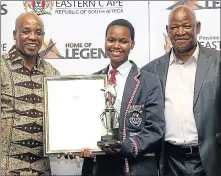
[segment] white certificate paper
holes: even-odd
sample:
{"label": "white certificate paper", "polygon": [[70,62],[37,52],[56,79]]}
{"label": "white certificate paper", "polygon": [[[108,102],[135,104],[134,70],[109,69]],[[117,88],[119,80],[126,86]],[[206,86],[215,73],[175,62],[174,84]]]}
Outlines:
{"label": "white certificate paper", "polygon": [[105,103],[104,92],[100,89],[103,89],[105,85],[106,77],[100,75],[99,77],[89,75],[91,76],[84,76],[68,77],[68,79],[65,77],[58,79],[49,78],[45,78],[45,117],[44,121],[45,147],[45,155],[68,152],[80,152],[83,148],[87,147],[91,149],[96,152],[101,150],[97,146],[97,141],[100,141],[102,136],[106,134],[106,131],[101,122],[100,116],[105,108]]}

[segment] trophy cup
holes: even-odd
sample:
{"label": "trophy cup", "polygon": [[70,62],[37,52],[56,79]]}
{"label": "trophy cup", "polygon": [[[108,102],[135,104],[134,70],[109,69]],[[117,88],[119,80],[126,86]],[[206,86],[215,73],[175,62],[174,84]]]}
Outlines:
{"label": "trophy cup", "polygon": [[101,120],[103,125],[107,131],[106,135],[105,136],[101,136],[101,141],[98,141],[97,143],[98,147],[102,148],[103,147],[107,147],[111,144],[112,145],[116,145],[117,147],[117,141],[119,141],[118,131],[119,127],[119,124],[118,119],[119,115],[118,113],[113,106],[116,100],[117,93],[116,92],[115,85],[108,84],[106,88],[107,89],[101,90],[105,91],[105,104],[106,106],[103,112],[100,116]]}

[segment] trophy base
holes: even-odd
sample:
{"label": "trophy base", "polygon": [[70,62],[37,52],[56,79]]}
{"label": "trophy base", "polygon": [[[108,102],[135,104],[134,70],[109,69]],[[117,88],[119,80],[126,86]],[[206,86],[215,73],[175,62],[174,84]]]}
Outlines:
{"label": "trophy base", "polygon": [[97,145],[99,148],[112,146],[113,147],[118,148],[118,145],[120,148],[120,145],[119,145],[117,140],[112,138],[114,137],[111,135],[105,135],[107,136],[102,136],[101,139],[101,141],[99,141],[98,140]]}

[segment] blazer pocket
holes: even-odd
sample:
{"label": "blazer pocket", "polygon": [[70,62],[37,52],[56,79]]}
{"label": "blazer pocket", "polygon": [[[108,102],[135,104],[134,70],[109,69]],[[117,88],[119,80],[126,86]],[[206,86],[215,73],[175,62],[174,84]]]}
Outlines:
{"label": "blazer pocket", "polygon": [[221,133],[217,133],[216,136],[217,143],[218,143],[220,147],[221,143]]}

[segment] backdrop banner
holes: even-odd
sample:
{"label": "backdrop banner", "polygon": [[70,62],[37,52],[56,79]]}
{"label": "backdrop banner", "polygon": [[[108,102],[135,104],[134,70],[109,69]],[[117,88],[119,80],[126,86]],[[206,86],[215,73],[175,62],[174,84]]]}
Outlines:
{"label": "backdrop banner", "polygon": [[[1,53],[8,52],[15,42],[13,39],[13,31],[15,28],[15,20],[21,13],[28,12],[36,12],[43,20],[46,34],[44,40],[43,45],[40,51],[40,55],[58,69],[62,75],[83,74],[91,74],[107,66],[109,60],[104,51],[105,34],[107,25],[112,21],[116,19],[122,18],[131,22],[135,29],[135,46],[130,55],[129,59],[135,61],[139,67],[141,67],[157,57],[159,57],[169,50],[171,46],[169,38],[167,37],[166,26],[168,22],[168,17],[170,10],[180,4],[184,4],[195,10],[197,18],[201,23],[201,31],[198,36],[198,40],[203,46],[220,50],[220,1],[190,1],[186,0],[172,1],[62,1],[40,0],[28,0],[24,1],[1,1]],[[82,163],[77,164],[75,160],[66,160],[62,157],[60,160],[55,157],[50,157],[52,173],[54,175],[80,175]],[[74,139],[66,139],[69,140],[76,140]]]}

